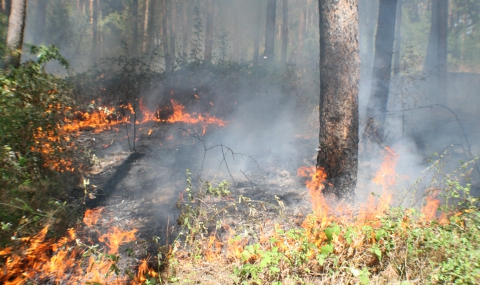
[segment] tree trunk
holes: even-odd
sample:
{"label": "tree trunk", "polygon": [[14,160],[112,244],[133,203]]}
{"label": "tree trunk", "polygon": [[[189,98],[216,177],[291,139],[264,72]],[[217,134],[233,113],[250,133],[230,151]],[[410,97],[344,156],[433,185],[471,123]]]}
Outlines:
{"label": "tree trunk", "polygon": [[448,13],[448,0],[436,0],[431,2],[432,8],[432,12],[431,25],[427,53],[424,66],[424,72],[427,73],[431,72],[432,74],[431,78],[429,78],[431,89],[431,96],[436,97],[436,101],[441,104],[446,103],[447,75],[447,45]]}
{"label": "tree trunk", "polygon": [[182,31],[182,52],[184,57],[186,58],[188,54],[188,40],[190,27],[189,23],[190,21],[188,20],[192,17],[188,13],[189,10],[187,1],[183,1],[183,12]]}
{"label": "tree trunk", "polygon": [[239,13],[238,0],[235,0],[233,6],[233,18],[234,22],[233,33],[233,58],[235,61],[239,61],[240,40],[239,29]]}
{"label": "tree trunk", "polygon": [[149,8],[149,17],[147,31],[147,52],[151,52],[152,49],[154,44],[155,32],[155,18],[156,0],[152,0],[152,1]]}
{"label": "tree trunk", "polygon": [[304,40],[305,24],[305,7],[301,7],[303,8],[300,8],[300,14],[298,30],[298,44],[296,50],[296,59],[297,61],[301,59],[303,56],[303,44]]}
{"label": "tree trunk", "polygon": [[175,27],[176,11],[175,4],[174,0],[167,0],[168,4],[167,6],[168,14],[168,23],[169,43],[170,47],[169,48],[170,60],[170,64],[168,70],[169,72],[174,70],[175,60],[175,48],[176,40]]}
{"label": "tree trunk", "polygon": [[99,10],[94,7],[96,6],[94,2],[100,0],[90,0],[90,13],[91,19],[92,39],[91,54],[90,56],[93,64],[94,63],[95,63],[97,58],[98,52],[98,14]]}
{"label": "tree trunk", "polygon": [[9,16],[11,11],[11,0],[2,0],[2,12],[5,14],[3,15]]}
{"label": "tree trunk", "polygon": [[15,68],[18,68],[20,64],[21,56],[23,45],[23,40],[26,23],[27,4],[27,0],[13,0],[11,3],[11,10],[8,23],[7,37],[6,44],[7,52],[5,58],[5,68],[9,69],[11,65]]}
{"label": "tree trunk", "polygon": [[267,64],[272,64],[274,61],[274,44],[275,40],[276,14],[276,0],[267,0],[266,18],[265,47],[264,56]]}
{"label": "tree trunk", "polygon": [[370,0],[358,0],[359,18],[360,41],[360,45],[361,71],[361,84],[366,84],[367,82],[371,86],[370,81],[372,74],[372,69],[374,49],[374,33],[376,25],[376,21],[378,17],[378,6],[376,1]]}
{"label": "tree trunk", "polygon": [[138,55],[138,49],[137,51],[138,43],[138,0],[133,0],[132,8],[132,12],[133,24],[132,22],[133,30],[133,39],[131,48],[132,52],[132,56],[135,57]]}
{"label": "tree trunk", "polygon": [[151,0],[145,0],[144,20],[143,27],[143,34],[142,47],[142,51],[145,52],[147,51],[148,42],[148,38],[149,34],[148,33],[148,29],[149,21]]}
{"label": "tree trunk", "polygon": [[288,25],[288,0],[283,0],[283,20],[282,39],[282,48],[281,59],[282,63],[286,63],[287,59],[287,51],[289,39],[288,37],[289,32]]}
{"label": "tree trunk", "polygon": [[358,88],[360,73],[360,62],[358,52],[358,23],[357,0],[319,0],[320,20],[320,124],[319,147],[317,158],[317,168],[324,168],[328,178],[326,192],[332,192],[340,199],[352,200],[354,198],[357,179],[358,151]]}
{"label": "tree trunk", "polygon": [[44,40],[45,26],[46,18],[46,14],[47,0],[37,0],[37,4],[35,24],[35,28],[34,43],[37,45],[41,44]]}
{"label": "tree trunk", "polygon": [[357,0],[319,0],[320,22],[320,118],[319,147],[317,158],[317,168],[324,168],[329,179],[325,191],[332,192],[340,199],[352,200],[354,197],[357,178],[358,152],[358,88],[360,72],[360,66],[358,40],[358,23]]}
{"label": "tree trunk", "polygon": [[[254,30],[254,37],[253,58],[253,62],[254,66],[258,66],[259,58],[260,38],[260,29],[258,29],[258,28]],[[261,15],[262,15],[261,11],[262,3],[261,1],[257,1],[256,12],[255,24],[256,28],[261,26]]]}
{"label": "tree trunk", "polygon": [[213,38],[213,24],[214,4],[213,0],[207,0],[206,3],[207,7],[207,11],[205,39],[204,59],[206,63],[211,63],[212,58]]}
{"label": "tree trunk", "polygon": [[397,4],[397,0],[380,0],[379,9],[377,31],[375,43],[375,52],[372,79],[372,88],[367,107],[365,136],[370,140],[374,140],[378,143],[383,144],[385,134],[384,132],[391,74],[393,50],[395,30],[395,20]]}
{"label": "tree trunk", "polygon": [[171,61],[169,48],[168,39],[168,28],[167,3],[168,5],[167,0],[163,0],[162,3],[162,43],[164,52],[165,64],[165,72],[169,71],[169,67],[171,66]]}
{"label": "tree trunk", "polygon": [[398,1],[397,5],[395,31],[395,35],[394,60],[393,71],[395,75],[398,75],[400,71],[400,67],[401,45],[401,35],[402,13],[402,0],[396,0]]}

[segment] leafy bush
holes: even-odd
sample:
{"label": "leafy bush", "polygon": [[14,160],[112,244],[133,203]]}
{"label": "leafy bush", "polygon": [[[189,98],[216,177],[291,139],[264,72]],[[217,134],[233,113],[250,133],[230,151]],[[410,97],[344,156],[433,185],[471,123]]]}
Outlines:
{"label": "leafy bush", "polygon": [[72,135],[61,130],[64,120],[72,111],[71,89],[64,79],[46,72],[46,66],[50,61],[55,60],[68,70],[68,64],[55,47],[31,46],[30,52],[36,55],[38,59],[25,61],[19,68],[0,71],[0,83],[2,87],[0,102],[0,195],[2,202],[0,217],[3,231],[0,231],[0,244],[4,243],[9,234],[18,230],[17,226],[22,225],[23,230],[28,230],[27,224],[37,224],[44,218],[52,216],[46,210],[56,212],[65,205],[61,200],[65,197],[65,188],[59,185],[62,180],[57,176],[64,172],[71,172],[75,170],[75,164],[72,154],[74,148]]}

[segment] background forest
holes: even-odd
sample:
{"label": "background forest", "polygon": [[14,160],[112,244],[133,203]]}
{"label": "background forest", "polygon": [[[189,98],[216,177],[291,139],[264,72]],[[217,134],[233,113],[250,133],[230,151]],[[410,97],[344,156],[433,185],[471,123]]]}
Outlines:
{"label": "background forest", "polygon": [[[2,0],[0,18],[0,83],[2,87],[0,111],[0,282],[47,284],[67,282],[162,284],[385,284],[395,281],[404,284],[475,284],[480,278],[479,212],[480,170],[478,163],[480,152],[480,0],[397,0],[396,27],[376,25],[383,13],[379,9],[381,0],[358,0],[358,43],[360,55],[358,177],[353,208],[326,194],[313,157],[318,146],[320,77],[319,1],[309,0],[27,0],[21,62],[17,67],[5,64],[10,55],[6,45],[12,0]],[[376,142],[369,137],[368,110],[375,86],[374,61],[377,32],[394,27],[394,42],[391,76],[387,85],[386,124]],[[97,246],[115,244],[109,236],[112,229],[125,235],[114,251]],[[439,2],[449,5],[446,14],[436,10]],[[67,268],[54,267],[63,262]],[[101,123],[92,121],[99,115]]]}

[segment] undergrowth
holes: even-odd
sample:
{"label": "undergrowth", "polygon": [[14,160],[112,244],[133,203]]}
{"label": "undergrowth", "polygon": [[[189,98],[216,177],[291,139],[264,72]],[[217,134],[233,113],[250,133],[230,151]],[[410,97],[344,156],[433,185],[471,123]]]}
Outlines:
{"label": "undergrowth", "polygon": [[[226,181],[214,187],[204,181],[198,188],[192,186],[191,174],[187,173],[187,199],[179,201],[179,206],[183,209],[180,222],[184,227],[180,236],[172,247],[170,258],[166,260],[168,269],[163,272],[162,283],[195,284],[216,284],[220,282],[226,284],[393,284],[476,284],[480,278],[480,215],[477,198],[470,195],[470,185],[465,176],[473,162],[469,162],[450,174],[443,174],[443,190],[438,196],[439,200],[427,200],[442,203],[436,214],[411,207],[391,206],[387,210],[371,215],[353,215],[348,219],[314,212],[306,217],[300,227],[271,215],[260,222],[248,219],[251,225],[240,218],[238,207],[245,197],[234,197],[228,191]],[[268,214],[269,210],[256,206],[256,215],[263,211]],[[222,204],[220,196],[230,201],[223,207],[216,206]],[[244,218],[253,215],[248,209]],[[227,209],[232,212],[227,217]],[[233,218],[235,226],[230,222]],[[279,207],[269,213],[277,211]]]}

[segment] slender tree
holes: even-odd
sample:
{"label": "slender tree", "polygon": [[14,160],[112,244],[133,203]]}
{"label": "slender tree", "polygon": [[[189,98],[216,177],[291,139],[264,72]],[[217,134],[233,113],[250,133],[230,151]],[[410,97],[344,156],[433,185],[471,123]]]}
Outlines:
{"label": "slender tree", "polygon": [[[296,49],[296,57],[297,61],[301,59],[303,56],[303,45],[304,41],[305,25],[306,25],[305,18],[306,10],[305,12],[305,7],[302,6],[300,9],[300,13],[298,29],[298,41]],[[302,4],[305,4],[303,0],[302,0]]]}
{"label": "slender tree", "polygon": [[169,40],[168,33],[168,13],[167,4],[168,4],[167,0],[163,0],[162,3],[162,44],[164,53],[165,63],[165,71],[169,71],[172,64],[172,60],[170,54],[170,47],[168,41]]}
{"label": "slender tree", "polygon": [[444,103],[446,100],[447,78],[447,44],[448,12],[448,0],[436,0],[431,3],[432,12],[429,39],[424,67],[424,73],[432,73],[432,75],[429,79],[431,90],[431,95],[436,97],[438,103]]}
{"label": "slender tree", "polygon": [[397,0],[397,9],[395,29],[395,37],[394,56],[394,60],[393,71],[396,76],[400,71],[401,41],[401,36],[402,14],[402,8],[403,0]]}
{"label": "slender tree", "polygon": [[[254,66],[258,66],[259,59],[260,39],[260,29],[254,29],[254,37],[253,58],[253,62]],[[261,11],[262,11],[261,7],[262,1],[256,1],[256,8],[255,25],[256,27],[260,27],[261,23],[261,18],[262,14]]]}
{"label": "slender tree", "polygon": [[37,0],[36,3],[37,3],[35,21],[35,26],[34,43],[38,45],[39,44],[41,44],[44,40],[45,26],[46,20],[46,16],[47,0]]}
{"label": "slender tree", "polygon": [[132,19],[133,37],[132,45],[131,47],[133,57],[138,55],[138,49],[137,51],[138,43],[138,0],[133,0],[131,10],[132,8]]}
{"label": "slender tree", "polygon": [[189,48],[188,45],[188,40],[190,28],[190,20],[192,15],[189,15],[188,2],[186,1],[182,1],[182,14],[183,18],[182,25],[182,53],[184,57],[186,57],[188,53]]}
{"label": "slender tree", "polygon": [[281,57],[282,63],[286,63],[287,59],[287,51],[289,39],[289,31],[288,24],[289,26],[288,19],[288,0],[283,0],[283,16],[282,37],[282,46]]}
{"label": "slender tree", "polygon": [[11,7],[11,0],[2,0],[2,11],[4,15],[8,16],[10,15]]}
{"label": "slender tree", "polygon": [[205,41],[204,58],[205,62],[210,63],[211,63],[212,58],[213,38],[213,28],[214,6],[214,1],[212,0],[208,0],[206,1],[207,9],[206,25],[205,30]]}
{"label": "slender tree", "polygon": [[266,62],[270,64],[274,62],[274,50],[276,19],[276,0],[267,0],[266,23],[265,42],[265,46],[264,57],[266,58]]}
{"label": "slender tree", "polygon": [[149,37],[148,28],[150,20],[149,21],[151,5],[152,0],[145,0],[145,4],[143,29],[143,33],[142,50],[144,52],[146,52],[148,47],[149,47],[148,40],[149,42]]}
{"label": "slender tree", "polygon": [[170,47],[169,48],[170,64],[168,67],[167,71],[173,71],[175,63],[175,55],[176,33],[175,25],[176,13],[175,0],[167,0],[168,6],[167,4],[168,25],[169,43]]}
{"label": "slender tree", "polygon": [[233,4],[233,59],[237,61],[239,61],[240,47],[240,36],[239,29],[240,31],[239,8],[239,0],[235,0]]}
{"label": "slender tree", "polygon": [[395,20],[397,4],[397,0],[380,0],[379,6],[378,21],[375,43],[375,52],[372,79],[372,88],[367,107],[366,122],[365,137],[378,143],[382,144],[385,136],[384,132],[391,74],[392,68],[392,62],[395,28]]}
{"label": "slender tree", "polygon": [[25,29],[27,8],[27,0],[13,0],[11,3],[11,10],[9,18],[6,44],[7,52],[5,58],[5,68],[9,68],[11,65],[15,68],[19,67],[20,63],[23,44],[24,33]]}
{"label": "slender tree", "polygon": [[320,120],[319,145],[317,157],[317,168],[323,167],[329,179],[325,191],[334,193],[338,198],[350,200],[354,197],[357,178],[358,152],[358,88],[360,72],[360,66],[358,40],[357,0],[319,0],[320,24]]}

